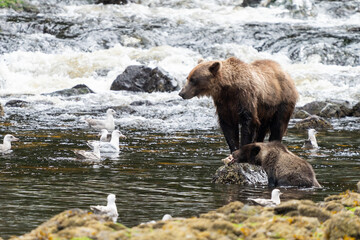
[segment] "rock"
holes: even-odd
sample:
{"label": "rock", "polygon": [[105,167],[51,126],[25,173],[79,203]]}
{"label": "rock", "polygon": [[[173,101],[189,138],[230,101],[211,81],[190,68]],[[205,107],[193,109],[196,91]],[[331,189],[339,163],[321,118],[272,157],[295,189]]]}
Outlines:
{"label": "rock", "polygon": [[322,118],[315,115],[312,115],[296,123],[294,127],[297,129],[308,129],[312,128],[317,129],[332,129],[333,127],[330,122],[329,122]]}
{"label": "rock", "polygon": [[90,88],[83,84],[79,84],[69,89],[66,89],[57,91],[50,93],[45,94],[43,95],[56,96],[63,96],[67,97],[81,95],[85,94],[94,93]]}
{"label": "rock", "polygon": [[[154,223],[148,223],[128,228],[119,223],[114,223],[100,216],[78,209],[74,209],[62,212],[39,226],[31,232],[19,237],[14,237],[10,240],[39,239],[87,239],[110,240],[120,239],[125,240],[139,239],[160,240],[170,239],[175,240],[191,239],[195,240],[212,239],[226,240],[249,239],[355,239],[360,239],[360,218],[358,214],[360,199],[360,194],[348,191],[341,194],[328,197],[326,202],[316,203],[309,200],[292,200],[285,202],[274,208],[253,206],[239,202],[232,202],[222,207],[204,214],[199,217],[183,218],[176,218],[166,221],[158,221]],[[332,201],[338,201],[339,212],[330,213],[324,207]],[[346,203],[350,200],[354,202],[351,206],[358,205],[354,208],[349,209],[341,203]],[[293,211],[302,214],[290,216]],[[320,222],[327,219],[324,223]]]}
{"label": "rock", "polygon": [[326,237],[326,239],[334,240],[341,239],[360,239],[360,218],[350,213],[345,212],[341,212],[341,213],[335,215],[329,220],[324,224],[325,228],[324,230]]}
{"label": "rock", "polygon": [[7,107],[18,107],[23,108],[28,106],[29,102],[21,100],[12,100],[8,101],[5,105]]}
{"label": "rock", "polygon": [[3,117],[4,115],[4,109],[2,104],[0,102],[0,117]]}
{"label": "rock", "polygon": [[178,84],[174,78],[170,77],[168,73],[158,68],[151,69],[151,68],[144,66],[133,65],[127,67],[124,72],[117,77],[112,84],[110,90],[114,90],[116,91],[121,90],[125,90],[139,92],[146,92],[150,93],[155,91],[166,92],[177,90],[179,89]]}
{"label": "rock", "polygon": [[242,7],[246,7],[250,6],[251,7],[255,7],[259,6],[262,0],[243,0],[242,4],[241,5]]}
{"label": "rock", "polygon": [[300,109],[305,111],[312,115],[318,115],[320,112],[328,103],[320,101],[314,101],[307,104],[306,104],[302,107]]}
{"label": "rock", "polygon": [[298,207],[299,214],[302,216],[318,218],[318,219],[320,222],[324,222],[330,218],[331,218],[331,214],[329,211],[313,206],[301,204]]}
{"label": "rock", "polygon": [[230,184],[255,185],[254,184],[268,185],[268,180],[267,175],[261,166],[254,165],[247,163],[234,163],[229,166],[225,165],[218,168],[213,177],[212,181],[213,183]]}
{"label": "rock", "polygon": [[292,118],[299,119],[304,119],[310,116],[310,114],[304,110],[296,109],[295,108],[294,114],[293,112]]}
{"label": "rock", "polygon": [[357,184],[357,190],[359,194],[360,192],[360,180]]}
{"label": "rock", "polygon": [[119,4],[123,5],[128,3],[128,1],[126,0],[97,0],[96,3],[97,4],[101,4],[101,3],[105,5],[108,4]]}
{"label": "rock", "polygon": [[153,103],[147,100],[143,100],[138,101],[135,101],[129,104],[132,106],[143,106],[141,105],[149,106],[153,105]]}
{"label": "rock", "polygon": [[360,102],[358,103],[357,104],[353,106],[352,111],[352,116],[356,117],[360,117]]}
{"label": "rock", "polygon": [[303,110],[312,115],[318,115],[325,118],[330,118],[334,117],[339,118],[352,115],[353,110],[352,110],[349,102],[347,101],[332,100],[327,102],[319,101],[315,101],[304,105],[304,106],[298,109],[300,110],[298,111]]}

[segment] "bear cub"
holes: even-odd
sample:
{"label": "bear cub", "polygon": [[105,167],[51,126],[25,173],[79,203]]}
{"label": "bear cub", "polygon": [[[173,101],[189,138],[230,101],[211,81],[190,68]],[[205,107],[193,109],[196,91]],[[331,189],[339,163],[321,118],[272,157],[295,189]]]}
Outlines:
{"label": "bear cub", "polygon": [[253,143],[245,145],[231,155],[229,157],[232,162],[245,162],[256,165],[262,166],[268,176],[268,184],[271,186],[286,186],[309,187],[321,187],[316,178],[313,168],[306,160],[302,159],[289,151],[284,144],[277,141],[265,143]]}

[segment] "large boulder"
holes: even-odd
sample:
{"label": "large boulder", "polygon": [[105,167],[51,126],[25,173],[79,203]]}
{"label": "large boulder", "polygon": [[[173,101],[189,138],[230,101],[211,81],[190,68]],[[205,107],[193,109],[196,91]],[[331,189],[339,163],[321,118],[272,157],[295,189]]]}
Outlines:
{"label": "large boulder", "polygon": [[253,185],[268,185],[268,178],[266,173],[261,166],[254,165],[247,163],[235,163],[230,165],[224,165],[218,168],[213,177],[212,181],[213,183],[230,184]]}
{"label": "large boulder", "polygon": [[339,118],[347,116],[351,116],[353,111],[348,101],[344,101],[332,100],[327,102],[321,101],[314,101],[304,105],[303,107],[300,107],[298,112],[303,111],[312,115],[317,115],[326,118]]}
{"label": "large boulder", "polygon": [[353,106],[352,111],[352,116],[356,117],[360,117],[360,102],[358,103],[357,104]]}
{"label": "large boulder", "polygon": [[146,92],[150,93],[155,91],[164,92],[168,92],[180,89],[179,88],[177,81],[173,78],[166,72],[158,68],[159,67],[152,69],[143,65],[132,65],[127,67],[123,73],[118,76],[112,84],[110,90],[114,90],[116,91],[121,90],[125,90],[139,92]]}

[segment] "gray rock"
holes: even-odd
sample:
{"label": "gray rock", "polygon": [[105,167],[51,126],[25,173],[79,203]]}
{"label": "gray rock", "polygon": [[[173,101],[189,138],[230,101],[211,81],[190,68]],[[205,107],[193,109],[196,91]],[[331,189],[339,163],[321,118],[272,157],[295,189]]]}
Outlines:
{"label": "gray rock", "polygon": [[246,7],[250,6],[251,7],[255,7],[259,6],[262,1],[263,0],[243,0],[242,4],[241,5],[242,7]]}
{"label": "gray rock", "polygon": [[230,184],[253,185],[261,184],[262,185],[268,185],[268,178],[266,173],[262,167],[254,165],[247,163],[234,163],[229,166],[225,165],[218,168],[212,180],[213,183]]}
{"label": "gray rock", "polygon": [[317,129],[332,129],[333,127],[330,122],[329,122],[323,118],[320,117],[315,115],[312,115],[296,123],[294,127],[297,129],[308,129],[312,128]]}
{"label": "gray rock", "polygon": [[295,109],[294,114],[293,112],[292,118],[299,119],[304,119],[310,116],[311,114],[310,115],[307,111],[299,109]]}
{"label": "gray rock", "polygon": [[304,106],[299,109],[301,109],[307,112],[312,115],[318,115],[320,112],[328,103],[321,101],[314,101],[309,103],[304,105]]}
{"label": "gray rock", "polygon": [[139,92],[148,92],[150,93],[156,91],[165,92],[174,91],[179,89],[178,83],[166,72],[158,68],[151,69],[151,68],[144,66],[133,65],[127,67],[123,73],[118,76],[112,84],[110,90],[114,90],[116,91],[121,90],[125,90]]}
{"label": "gray rock", "polygon": [[7,107],[18,107],[23,108],[28,106],[29,102],[21,100],[12,100],[8,101],[5,105]]}
{"label": "gray rock", "polygon": [[356,117],[360,117],[360,102],[358,103],[357,104],[353,106],[352,111],[352,116]]}
{"label": "gray rock", "polygon": [[65,97],[81,95],[85,94],[94,93],[92,90],[85,85],[83,84],[79,84],[69,89],[66,89],[57,91],[50,93],[45,94],[43,95],[56,96],[67,96]]}
{"label": "gray rock", "polygon": [[0,117],[4,116],[4,109],[2,104],[0,102]]}
{"label": "gray rock", "polygon": [[126,4],[129,2],[126,0],[97,0],[96,3],[96,4],[100,4],[101,3],[105,5],[108,4],[119,4],[124,5],[122,4]]}

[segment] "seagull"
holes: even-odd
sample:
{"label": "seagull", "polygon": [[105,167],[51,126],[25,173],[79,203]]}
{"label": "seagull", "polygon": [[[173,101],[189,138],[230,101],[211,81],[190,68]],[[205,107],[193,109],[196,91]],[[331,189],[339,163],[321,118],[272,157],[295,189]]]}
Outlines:
{"label": "seagull", "polygon": [[308,138],[309,139],[305,140],[304,148],[309,149],[315,149],[319,148],[317,142],[316,137],[315,137],[317,133],[318,132],[314,129],[309,129],[308,132]]}
{"label": "seagull", "polygon": [[9,134],[5,135],[5,136],[3,140],[3,144],[0,144],[0,152],[6,152],[10,150],[11,150],[11,142],[14,141],[18,141],[19,139],[10,134]]}
{"label": "seagull", "polygon": [[99,143],[95,143],[93,147],[93,152],[89,152],[84,150],[73,150],[73,151],[78,158],[79,159],[84,159],[99,160],[101,159],[100,152],[100,145]]}
{"label": "seagull", "polygon": [[100,138],[100,142],[110,142],[111,138],[111,133],[110,135],[107,129],[102,129],[99,135],[101,136]]}
{"label": "seagull", "polygon": [[162,219],[162,221],[165,221],[173,219],[171,218],[173,217],[169,214],[165,214]]}
{"label": "seagull", "polygon": [[93,149],[94,148],[94,144],[99,143],[100,147],[100,152],[107,153],[116,153],[120,151],[119,144],[119,138],[122,137],[126,137],[118,130],[114,130],[111,135],[111,138],[110,142],[92,141],[88,141],[88,146]]}
{"label": "seagull", "polygon": [[105,129],[110,130],[114,130],[115,128],[114,118],[113,115],[117,113],[112,109],[108,109],[106,112],[106,119],[104,120],[90,119],[92,118],[86,119],[86,120],[91,127],[98,130]]}
{"label": "seagull", "polygon": [[271,195],[271,199],[263,199],[259,198],[253,199],[251,198],[249,199],[260,205],[265,206],[273,207],[280,204],[280,195],[282,194],[279,189],[273,189]]}
{"label": "seagull", "polygon": [[111,218],[114,223],[116,223],[118,216],[117,208],[115,202],[116,198],[114,194],[109,194],[107,197],[107,205],[105,206],[99,206],[101,205],[94,206],[90,206],[90,209],[96,214],[105,215]]}

